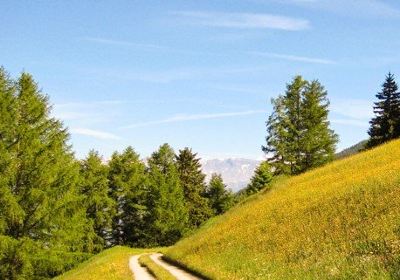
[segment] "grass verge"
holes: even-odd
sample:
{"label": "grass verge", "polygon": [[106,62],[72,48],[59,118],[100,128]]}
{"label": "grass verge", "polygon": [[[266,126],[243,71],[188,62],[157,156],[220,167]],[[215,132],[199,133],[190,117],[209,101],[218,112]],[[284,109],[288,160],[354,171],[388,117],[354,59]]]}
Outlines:
{"label": "grass verge", "polygon": [[140,257],[139,260],[140,265],[147,268],[147,269],[156,279],[161,280],[176,280],[176,279],[169,271],[162,267],[157,264],[151,259],[149,254],[145,254]]}

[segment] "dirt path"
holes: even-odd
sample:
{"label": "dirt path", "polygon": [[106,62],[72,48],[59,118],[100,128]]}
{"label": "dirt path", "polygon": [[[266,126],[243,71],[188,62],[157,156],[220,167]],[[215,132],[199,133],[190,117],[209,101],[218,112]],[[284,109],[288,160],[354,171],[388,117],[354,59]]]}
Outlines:
{"label": "dirt path", "polygon": [[149,273],[147,269],[141,266],[140,265],[138,260],[141,255],[134,255],[136,256],[132,256],[129,260],[129,266],[132,272],[133,272],[134,278],[136,280],[155,280],[155,278]]}
{"label": "dirt path", "polygon": [[177,278],[177,280],[202,280],[202,279],[191,274],[181,269],[162,260],[162,254],[151,254],[150,258],[158,265],[168,270],[173,276]]}

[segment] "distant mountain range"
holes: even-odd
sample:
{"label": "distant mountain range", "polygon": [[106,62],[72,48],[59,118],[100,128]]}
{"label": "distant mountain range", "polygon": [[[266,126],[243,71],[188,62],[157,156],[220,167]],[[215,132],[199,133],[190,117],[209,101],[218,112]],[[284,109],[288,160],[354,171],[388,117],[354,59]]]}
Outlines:
{"label": "distant mountain range", "polygon": [[257,160],[250,159],[236,158],[226,159],[222,160],[218,159],[206,160],[202,162],[203,171],[207,176],[207,182],[210,178],[212,173],[216,173],[221,174],[225,184],[235,192],[247,186],[250,180],[253,175],[254,171],[261,161]]}
{"label": "distant mountain range", "polygon": [[[222,159],[224,160],[216,159],[206,160],[202,161],[202,167],[203,171],[207,176],[207,182],[210,178],[212,173],[216,173],[221,174],[225,184],[235,192],[247,186],[250,180],[253,175],[256,168],[260,163],[260,160],[247,159],[239,158],[232,158],[228,159]],[[335,158],[339,159],[355,154],[359,152],[364,148],[367,141],[364,140],[342,151],[335,154]]]}

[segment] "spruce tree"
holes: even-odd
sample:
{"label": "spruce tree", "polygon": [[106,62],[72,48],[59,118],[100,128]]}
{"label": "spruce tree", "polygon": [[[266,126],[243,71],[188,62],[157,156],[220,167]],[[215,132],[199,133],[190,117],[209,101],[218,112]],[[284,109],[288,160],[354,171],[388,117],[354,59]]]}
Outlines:
{"label": "spruce tree", "polygon": [[112,234],[110,242],[113,245],[120,245],[143,246],[144,241],[145,220],[148,213],[146,206],[147,197],[146,188],[145,165],[140,159],[138,154],[134,151],[132,147],[128,147],[122,154],[114,153],[109,163],[109,176],[110,195],[115,202],[116,206],[112,224]]}
{"label": "spruce tree", "polygon": [[0,70],[0,107],[1,112],[0,125],[1,129],[0,142],[0,273],[0,279],[44,279],[53,277],[87,256],[82,252],[90,250],[91,238],[93,231],[87,222],[81,198],[78,193],[79,168],[67,143],[68,135],[60,122],[50,117],[50,107],[46,96],[41,93],[31,75],[24,72],[14,84],[9,80],[4,70]]}
{"label": "spruce tree", "polygon": [[397,83],[395,82],[394,75],[389,72],[382,86],[382,91],[376,94],[378,101],[374,103],[374,111],[375,117],[370,122],[370,128],[368,132],[370,138],[367,144],[367,147],[373,147],[391,140],[400,137],[400,94]]}
{"label": "spruce tree", "polygon": [[269,158],[268,160],[274,170],[274,174],[299,174],[309,169],[323,164],[332,160],[334,155],[335,147],[339,137],[329,128],[328,113],[329,102],[327,98],[327,93],[321,84],[317,81],[308,82],[298,75],[287,87],[285,94],[280,96],[276,99],[272,99],[273,111],[267,122],[267,130],[266,145],[262,148]]}
{"label": "spruce tree", "polygon": [[257,167],[252,177],[250,182],[244,191],[246,195],[250,195],[258,192],[263,189],[267,187],[270,182],[272,181],[273,175],[270,164],[266,161],[264,161]]}
{"label": "spruce tree", "polygon": [[85,197],[84,201],[87,217],[92,224],[96,235],[94,241],[94,250],[99,251],[104,248],[104,246],[108,245],[107,242],[110,238],[112,227],[112,219],[115,214],[115,202],[109,195],[108,166],[102,163],[102,160],[98,153],[92,150],[89,153],[85,160],[81,161],[81,166],[80,170],[81,178],[80,192]]}
{"label": "spruce tree", "polygon": [[179,174],[180,182],[184,192],[185,200],[189,216],[189,225],[192,227],[198,227],[205,221],[211,217],[212,213],[207,199],[204,195],[206,190],[205,176],[201,169],[200,159],[198,158],[196,153],[193,153],[191,149],[187,148],[179,151],[179,155],[176,157],[177,167]]}
{"label": "spruce tree", "polygon": [[152,154],[148,161],[149,168],[148,172],[149,186],[150,188],[149,193],[148,208],[150,212],[150,218],[148,224],[150,229],[149,238],[153,237],[153,245],[160,245],[164,246],[173,244],[182,237],[188,226],[188,212],[185,203],[184,193],[180,183],[179,176],[175,160],[175,154],[172,148],[167,144],[163,144],[158,150]]}
{"label": "spruce tree", "polygon": [[211,177],[210,181],[207,187],[206,194],[209,200],[211,208],[213,209],[215,215],[219,215],[225,212],[233,205],[234,201],[234,196],[232,192],[228,190],[226,185],[224,183],[221,175],[214,173]]}

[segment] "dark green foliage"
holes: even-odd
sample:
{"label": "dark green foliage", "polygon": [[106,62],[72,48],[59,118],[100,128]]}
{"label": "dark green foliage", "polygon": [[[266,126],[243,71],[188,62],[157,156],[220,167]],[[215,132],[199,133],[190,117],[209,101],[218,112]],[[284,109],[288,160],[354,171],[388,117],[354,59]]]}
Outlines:
{"label": "dark green foliage", "polygon": [[78,254],[88,250],[87,244],[92,242],[91,238],[93,231],[86,219],[85,212],[77,187],[79,180],[79,169],[67,144],[68,135],[59,121],[50,118],[47,97],[41,93],[33,79],[29,74],[23,73],[15,83],[9,79],[5,71],[0,69],[0,108],[1,112],[0,125],[1,130],[0,139],[0,273],[0,279],[42,279],[55,275],[65,270],[70,263],[66,262],[67,256],[72,253]]}
{"label": "dark green foliage", "polygon": [[263,161],[257,168],[249,184],[243,191],[246,195],[250,195],[258,192],[263,189],[267,187],[270,182],[272,181],[273,175],[270,164],[266,161]]}
{"label": "dark green foliage", "polygon": [[267,127],[268,135],[266,139],[267,144],[262,150],[270,156],[269,161],[276,174],[298,174],[333,160],[335,148],[338,138],[336,134],[329,128],[328,113],[329,102],[327,98],[327,93],[321,84],[317,81],[308,82],[298,75],[287,87],[285,94],[280,96],[272,101],[274,108],[273,112],[267,122]]}
{"label": "dark green foliage", "polygon": [[116,212],[113,218],[113,227],[112,236],[110,241],[112,245],[120,245],[124,244],[129,245],[143,246],[143,237],[146,224],[146,220],[148,213],[146,206],[147,200],[147,195],[145,171],[145,165],[140,159],[138,154],[129,146],[122,154],[114,153],[109,163],[109,172],[110,196],[114,199],[116,206]]}
{"label": "dark green foliage", "polygon": [[347,157],[358,153],[362,151],[366,148],[366,143],[367,145],[368,140],[363,140],[356,144],[348,148],[347,148],[340,152],[335,155],[335,158],[338,159],[346,158]]}
{"label": "dark green foliage", "polygon": [[175,154],[173,150],[168,144],[163,144],[157,151],[152,154],[148,161],[149,167],[148,173],[149,193],[149,198],[147,204],[150,212],[148,224],[148,228],[150,232],[148,239],[153,238],[151,245],[170,245],[174,243],[182,237],[187,228],[188,220],[188,212],[186,208],[184,194],[183,190],[181,186],[175,160]]}
{"label": "dark green foliage", "polygon": [[211,208],[213,209],[215,215],[219,215],[227,211],[234,203],[234,196],[232,191],[228,190],[222,179],[221,175],[217,174],[212,174],[210,181],[207,187],[206,194],[209,200]]}
{"label": "dark green foliage", "polygon": [[205,196],[206,187],[205,176],[202,172],[201,168],[200,159],[196,158],[197,154],[193,153],[191,149],[187,148],[179,151],[179,154],[176,158],[177,166],[179,174],[180,182],[184,192],[185,200],[189,216],[189,227],[197,227],[212,216],[212,211],[209,206],[208,200]]}
{"label": "dark green foliage", "polygon": [[104,248],[106,241],[110,239],[112,224],[112,219],[115,214],[115,202],[109,195],[108,167],[102,163],[102,160],[98,153],[94,151],[90,151],[86,159],[82,161],[80,171],[82,184],[81,182],[80,190],[81,194],[85,197],[84,201],[87,217],[92,224],[96,235],[94,238],[93,250],[97,252]]}
{"label": "dark green foliage", "polygon": [[400,137],[400,94],[397,83],[395,81],[393,74],[389,73],[382,87],[382,91],[376,94],[378,101],[374,103],[374,109],[375,117],[370,122],[370,128],[368,132],[370,138],[367,144],[369,148],[373,147],[391,140]]}

